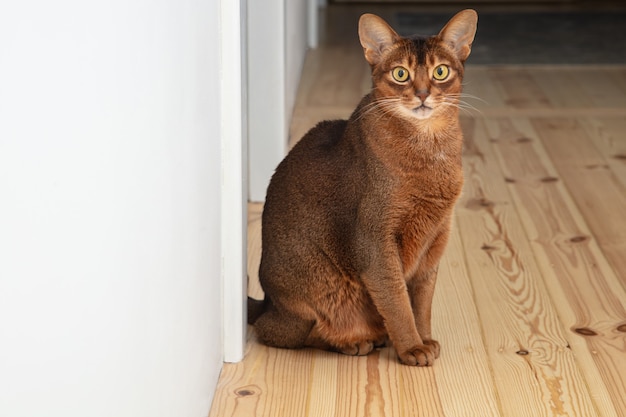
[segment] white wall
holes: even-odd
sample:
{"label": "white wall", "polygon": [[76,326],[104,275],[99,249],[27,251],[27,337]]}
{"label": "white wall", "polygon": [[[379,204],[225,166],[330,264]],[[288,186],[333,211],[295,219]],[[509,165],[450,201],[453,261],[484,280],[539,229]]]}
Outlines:
{"label": "white wall", "polygon": [[219,8],[218,0],[142,0],[130,1],[35,0],[2,2],[0,15],[0,416],[206,416],[222,362],[220,290],[220,219]]}
{"label": "white wall", "polygon": [[248,2],[248,90],[249,104],[248,108],[249,126],[249,177],[250,199],[254,201],[264,201],[267,186],[275,168],[286,154],[288,139],[288,130],[307,47],[307,16],[308,0],[266,0]]}

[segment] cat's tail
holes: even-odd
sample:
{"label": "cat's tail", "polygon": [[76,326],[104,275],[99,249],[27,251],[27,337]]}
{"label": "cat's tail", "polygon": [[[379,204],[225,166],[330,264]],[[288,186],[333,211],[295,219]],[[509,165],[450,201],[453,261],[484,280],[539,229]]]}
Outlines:
{"label": "cat's tail", "polygon": [[261,315],[265,312],[267,305],[267,297],[263,300],[258,300],[248,297],[247,300],[247,318],[248,324],[253,325]]}

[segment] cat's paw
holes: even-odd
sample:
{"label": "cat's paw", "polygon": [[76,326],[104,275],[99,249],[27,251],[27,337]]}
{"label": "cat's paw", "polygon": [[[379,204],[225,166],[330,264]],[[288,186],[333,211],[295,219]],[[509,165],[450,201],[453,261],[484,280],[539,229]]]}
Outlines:
{"label": "cat's paw", "polygon": [[440,343],[434,340],[426,340],[423,345],[418,346],[405,352],[398,352],[399,359],[403,364],[413,366],[433,366],[435,359],[439,357],[440,349]]}
{"label": "cat's paw", "polygon": [[369,341],[364,341],[366,342],[361,342],[339,348],[339,351],[344,354],[354,356],[363,356],[369,354],[375,347],[373,342]]}

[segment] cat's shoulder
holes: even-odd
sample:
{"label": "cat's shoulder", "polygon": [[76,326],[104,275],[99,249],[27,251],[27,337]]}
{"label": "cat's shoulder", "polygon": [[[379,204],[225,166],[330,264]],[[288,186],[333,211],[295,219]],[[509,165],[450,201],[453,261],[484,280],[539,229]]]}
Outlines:
{"label": "cat's shoulder", "polygon": [[306,133],[296,144],[290,153],[317,153],[321,152],[324,153],[339,144],[345,132],[347,124],[347,120],[326,120],[320,122]]}
{"label": "cat's shoulder", "polygon": [[310,140],[319,143],[329,143],[327,144],[336,143],[343,135],[347,125],[347,120],[342,120],[338,119],[336,120],[325,120],[320,122],[307,133],[304,137],[310,137]]}

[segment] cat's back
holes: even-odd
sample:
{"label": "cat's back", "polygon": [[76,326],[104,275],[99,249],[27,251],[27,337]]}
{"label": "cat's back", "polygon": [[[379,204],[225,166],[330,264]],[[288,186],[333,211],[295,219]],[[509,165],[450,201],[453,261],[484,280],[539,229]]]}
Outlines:
{"label": "cat's back", "polygon": [[347,126],[347,120],[326,120],[320,122],[314,127],[309,130],[296,144],[277,168],[277,173],[292,165],[296,165],[302,162],[307,164],[314,163],[319,163],[328,158],[333,158],[336,151],[340,145]]}
{"label": "cat's back", "polygon": [[319,196],[326,193],[331,186],[337,186],[341,171],[348,169],[352,162],[353,157],[345,147],[343,139],[347,124],[347,120],[333,120],[321,122],[309,131],[293,148],[278,166],[271,180],[266,197],[266,206],[275,203],[273,199],[280,199],[278,203],[285,204],[289,203],[286,199],[298,200],[306,196]]}
{"label": "cat's back", "polygon": [[270,182],[267,192],[263,215],[263,227],[264,241],[277,243],[277,236],[310,236],[313,231],[319,232],[315,239],[336,234],[336,230],[346,228],[353,218],[355,207],[358,203],[360,193],[357,189],[362,167],[358,156],[346,136],[346,130],[349,123],[345,120],[322,121],[307,133],[293,148],[278,166]]}

